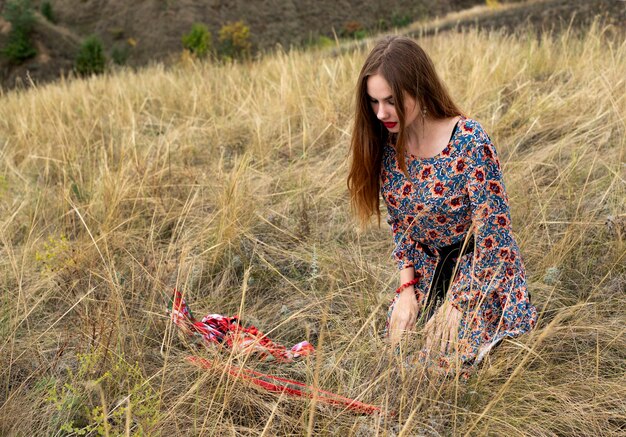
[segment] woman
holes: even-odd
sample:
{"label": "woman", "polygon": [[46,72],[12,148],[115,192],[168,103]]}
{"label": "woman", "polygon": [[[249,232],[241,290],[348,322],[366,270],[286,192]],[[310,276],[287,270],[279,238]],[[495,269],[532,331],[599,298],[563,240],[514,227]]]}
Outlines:
{"label": "woman", "polygon": [[395,244],[393,256],[399,270],[401,284],[390,307],[387,323],[387,332],[393,344],[397,343],[402,332],[413,328],[420,313],[428,319],[425,329],[425,344],[420,355],[437,354],[439,366],[449,368],[455,359],[466,365],[477,364],[490,349],[506,336],[517,336],[532,329],[536,323],[537,313],[526,287],[525,271],[519,249],[512,233],[509,205],[495,148],[486,132],[478,122],[464,116],[452,100],[438,76],[428,55],[409,37],[387,36],[378,42],[364,62],[357,84],[356,113],[351,146],[352,159],[348,182],[353,207],[362,225],[368,222],[372,214],[377,214],[380,226],[379,191],[385,201]]}

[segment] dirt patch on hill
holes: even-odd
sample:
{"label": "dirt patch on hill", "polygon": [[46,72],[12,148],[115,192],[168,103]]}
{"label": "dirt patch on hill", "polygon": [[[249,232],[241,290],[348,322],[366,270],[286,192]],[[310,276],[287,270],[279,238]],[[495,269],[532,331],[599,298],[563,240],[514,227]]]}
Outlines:
{"label": "dirt patch on hill", "polygon": [[[537,37],[549,32],[557,34],[567,29],[571,32],[584,34],[593,23],[606,30],[605,35],[620,38],[626,37],[626,1],[618,0],[531,0],[524,2],[511,2],[495,8],[490,8],[484,5],[477,6],[461,11],[448,14],[443,17],[419,21],[406,28],[405,34],[417,39],[443,32],[460,31],[475,28],[488,31],[496,30],[514,34],[519,32],[529,36],[534,32]],[[334,55],[351,51],[367,43],[360,41],[352,44],[346,44],[334,51]]]}
{"label": "dirt patch on hill", "polygon": [[431,34],[437,32],[453,30],[461,30],[476,27],[483,29],[499,29],[509,32],[516,32],[522,29],[533,28],[539,33],[550,31],[559,32],[568,28],[574,31],[584,31],[596,20],[598,25],[612,27],[614,32],[624,32],[626,23],[626,1],[620,0],[536,0],[517,4],[510,4],[500,8],[475,8],[459,13],[451,15],[434,23],[423,24],[412,30],[411,34]]}

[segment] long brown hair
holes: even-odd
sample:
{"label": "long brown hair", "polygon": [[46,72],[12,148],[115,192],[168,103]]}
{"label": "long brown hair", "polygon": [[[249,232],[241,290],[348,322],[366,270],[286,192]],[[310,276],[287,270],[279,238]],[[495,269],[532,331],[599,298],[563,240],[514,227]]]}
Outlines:
{"label": "long brown hair", "polygon": [[[406,163],[404,159],[406,139],[404,101],[404,92],[413,97],[422,109],[426,110],[431,117],[438,118],[454,117],[462,114],[449,95],[445,86],[436,73],[434,65],[423,49],[414,41],[407,37],[389,35],[379,40],[366,59],[359,76],[356,87],[355,116],[350,151],[352,156],[347,183],[350,192],[352,209],[355,213],[362,228],[366,226],[372,214],[376,213],[380,227],[379,195],[383,145],[389,140],[395,140],[395,149],[401,171],[407,174]],[[367,92],[367,81],[369,77],[378,74],[382,75],[391,87],[394,104],[399,122],[399,133],[395,135],[390,133],[377,118],[371,106]]]}

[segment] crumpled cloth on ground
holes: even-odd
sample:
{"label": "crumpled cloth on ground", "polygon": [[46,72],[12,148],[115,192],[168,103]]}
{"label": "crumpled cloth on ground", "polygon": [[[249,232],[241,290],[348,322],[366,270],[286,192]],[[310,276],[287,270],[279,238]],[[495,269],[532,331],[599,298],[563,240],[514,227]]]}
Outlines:
{"label": "crumpled cloth on ground", "polygon": [[236,352],[242,352],[257,356],[262,361],[291,362],[299,358],[311,355],[316,349],[306,340],[296,344],[289,349],[279,343],[273,341],[255,327],[251,326],[245,327],[236,315],[230,317],[217,314],[208,314],[198,321],[193,315],[182,295],[178,290],[174,290],[174,295],[169,307],[171,320],[187,334],[191,336],[199,336],[207,346],[220,345]]}
{"label": "crumpled cloth on ground", "polygon": [[[308,341],[302,341],[288,349],[284,346],[271,340],[254,326],[244,327],[237,316],[229,317],[217,314],[209,314],[199,321],[193,315],[189,307],[178,290],[174,290],[174,294],[168,309],[172,322],[188,335],[199,337],[206,346],[218,345],[239,352],[252,354],[264,361],[275,361],[281,363],[288,363],[314,353],[315,349]],[[361,414],[388,414],[393,417],[395,412],[385,412],[381,407],[364,403],[355,399],[351,399],[332,392],[297,381],[267,374],[243,367],[234,366],[228,363],[215,363],[201,357],[192,355],[186,359],[199,367],[207,369],[222,367],[231,375],[271,392],[283,393],[292,396],[313,399],[318,402],[343,408]]]}

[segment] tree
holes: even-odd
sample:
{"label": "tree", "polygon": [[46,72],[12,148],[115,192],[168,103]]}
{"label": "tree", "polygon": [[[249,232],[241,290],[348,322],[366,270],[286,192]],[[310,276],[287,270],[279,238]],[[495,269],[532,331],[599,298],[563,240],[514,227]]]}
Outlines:
{"label": "tree", "polygon": [[29,0],[11,0],[6,3],[3,13],[3,17],[11,24],[11,29],[8,38],[8,43],[1,51],[11,62],[20,63],[36,55],[37,52],[31,40],[31,36],[33,29],[35,20]]}
{"label": "tree", "polygon": [[82,43],[75,61],[75,70],[81,75],[85,76],[93,74],[99,74],[104,72],[106,62],[106,58],[104,52],[103,44],[97,36],[93,35],[86,38]]}
{"label": "tree", "polygon": [[207,27],[201,23],[194,23],[190,32],[182,37],[183,47],[198,58],[203,58],[210,52],[212,41],[211,35]]}
{"label": "tree", "polygon": [[52,23],[56,23],[56,19],[50,1],[43,1],[40,7],[41,14],[49,21]]}
{"label": "tree", "polygon": [[243,21],[230,22],[223,26],[219,31],[220,54],[227,59],[231,59],[244,58],[249,56],[251,48],[250,35],[250,31],[249,27],[245,25]]}

